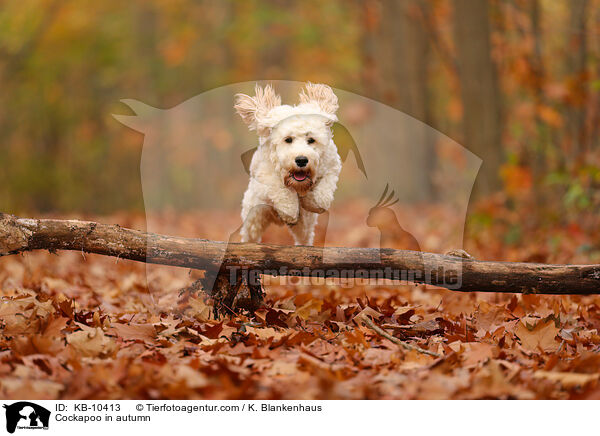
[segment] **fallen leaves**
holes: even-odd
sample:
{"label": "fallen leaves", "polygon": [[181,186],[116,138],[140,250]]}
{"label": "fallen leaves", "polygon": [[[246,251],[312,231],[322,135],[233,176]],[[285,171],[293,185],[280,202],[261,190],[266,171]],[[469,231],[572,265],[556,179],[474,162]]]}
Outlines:
{"label": "fallen leaves", "polygon": [[593,382],[597,382],[600,377],[600,374],[585,374],[566,372],[554,372],[539,370],[534,373],[534,377],[537,378],[547,379],[551,381],[560,383],[565,388],[569,389],[577,387],[584,387]]}
{"label": "fallen leaves", "polygon": [[462,360],[462,365],[465,367],[471,367],[486,362],[494,357],[495,346],[491,344],[478,342],[463,342],[455,341],[447,346],[460,355]]}
{"label": "fallen leaves", "polygon": [[106,336],[103,330],[98,327],[91,328],[84,325],[80,325],[82,330],[72,333],[66,336],[66,340],[76,351],[78,353],[86,357],[108,357],[117,349],[117,345],[110,337]]}
{"label": "fallen leaves", "polygon": [[[404,399],[561,398],[600,398],[600,300],[592,296],[489,295],[459,293],[421,286],[382,284],[371,286],[330,283],[284,285],[273,279],[266,290],[266,305],[250,317],[247,313],[214,320],[211,300],[203,295],[180,297],[178,290],[191,282],[187,271],[75,253],[33,253],[20,257],[0,258],[0,394],[5,398],[89,398],[318,399],[400,398]],[[167,229],[183,225],[193,229],[212,221],[191,215],[188,221],[165,219]],[[398,340],[440,355],[436,357],[398,347]],[[366,317],[393,338],[383,336],[362,322]],[[270,242],[277,242],[279,228],[274,228]],[[336,235],[343,245],[345,234]]]}
{"label": "fallen leaves", "polygon": [[526,322],[521,321],[517,325],[514,332],[520,339],[523,346],[526,350],[535,352],[540,349],[545,352],[549,352],[556,351],[561,344],[555,339],[559,332],[553,320],[537,322],[534,326],[530,325]]}
{"label": "fallen leaves", "polygon": [[112,330],[120,337],[125,340],[138,340],[145,341],[150,343],[155,340],[156,335],[156,331],[153,325],[149,324],[122,324],[116,323],[112,325]]}
{"label": "fallen leaves", "polygon": [[309,296],[304,295],[303,298],[307,297],[308,301],[300,306],[293,314],[293,316],[296,316],[303,320],[309,319],[310,317],[319,313],[322,306],[322,301],[314,299]]}

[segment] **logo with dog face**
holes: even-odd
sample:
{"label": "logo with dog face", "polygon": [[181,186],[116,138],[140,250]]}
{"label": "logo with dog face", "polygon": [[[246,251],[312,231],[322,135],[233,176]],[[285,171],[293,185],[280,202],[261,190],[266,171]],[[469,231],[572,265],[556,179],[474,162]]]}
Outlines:
{"label": "logo with dog face", "polygon": [[16,429],[48,429],[51,412],[45,408],[34,403],[25,401],[21,401],[8,405],[4,405],[6,418],[6,428],[9,433],[14,433]]}

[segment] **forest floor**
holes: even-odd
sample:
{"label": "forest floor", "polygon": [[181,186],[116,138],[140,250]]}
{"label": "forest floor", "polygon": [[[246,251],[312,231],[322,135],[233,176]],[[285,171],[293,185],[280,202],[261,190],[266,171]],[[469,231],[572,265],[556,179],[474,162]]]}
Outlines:
{"label": "forest floor", "polygon": [[[424,286],[317,283],[304,279],[281,284],[275,278],[266,287],[266,306],[253,316],[243,315],[213,319],[211,301],[202,295],[185,298],[178,291],[193,281],[188,270],[156,266],[151,268],[139,263],[77,252],[38,252],[0,258],[0,397],[26,399],[480,399],[485,398],[546,399],[589,398],[600,399],[600,297],[462,293]],[[508,212],[507,218],[476,229],[466,248],[479,259],[534,261],[565,263],[591,263],[587,232],[572,226],[527,231],[516,239]],[[237,216],[217,217],[204,214],[166,214],[153,221],[164,234],[203,234],[203,226],[238,220]],[[442,355],[438,358],[403,349],[359,321],[366,314],[395,337]],[[85,218],[141,229],[146,228],[143,216],[123,215]],[[339,245],[360,242],[360,235],[356,231],[338,234]],[[273,228],[267,241],[289,243],[282,229]],[[443,218],[435,226],[443,233]]]}

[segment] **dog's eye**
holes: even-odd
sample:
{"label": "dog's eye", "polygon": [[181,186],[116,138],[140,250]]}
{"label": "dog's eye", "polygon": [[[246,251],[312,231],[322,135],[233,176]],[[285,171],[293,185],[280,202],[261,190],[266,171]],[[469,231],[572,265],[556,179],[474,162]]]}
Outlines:
{"label": "dog's eye", "polygon": [[293,138],[291,137],[287,137],[286,139],[285,137],[285,142],[287,143],[291,143],[293,142]]}
{"label": "dog's eye", "polygon": [[315,142],[315,139],[313,138],[309,138],[307,141],[308,144],[311,144]]}

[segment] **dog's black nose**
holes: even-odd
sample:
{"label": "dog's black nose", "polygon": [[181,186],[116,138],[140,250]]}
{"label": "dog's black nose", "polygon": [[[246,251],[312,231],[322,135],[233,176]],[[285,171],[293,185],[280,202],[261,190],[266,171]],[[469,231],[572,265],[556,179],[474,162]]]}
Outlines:
{"label": "dog's black nose", "polygon": [[295,158],[295,162],[298,167],[305,167],[308,163],[308,158],[304,156],[299,156]]}

